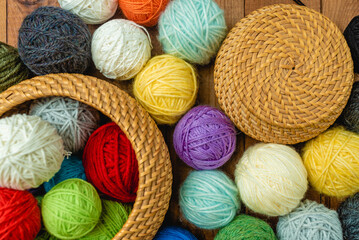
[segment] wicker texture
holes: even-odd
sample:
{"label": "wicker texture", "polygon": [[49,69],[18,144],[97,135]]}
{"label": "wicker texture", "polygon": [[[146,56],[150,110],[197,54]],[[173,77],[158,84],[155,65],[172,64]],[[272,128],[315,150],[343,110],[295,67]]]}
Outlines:
{"label": "wicker texture", "polygon": [[172,169],[168,150],[161,133],[152,119],[145,110],[138,105],[134,99],[124,92],[113,85],[97,78],[78,74],[52,74],[38,77],[24,81],[19,84],[12,87],[0,94],[0,115],[4,115],[8,111],[27,101],[43,97],[54,96],[66,96],[82,102],[100,111],[118,124],[131,142],[137,156],[139,168],[139,185],[136,200],[132,211],[127,221],[121,230],[114,238],[123,240],[152,239],[155,234],[162,223],[166,212],[168,208],[171,194],[172,176]]}
{"label": "wicker texture", "polygon": [[214,76],[216,94],[221,107],[241,131],[251,137],[261,141],[288,144],[302,142],[314,137],[329,127],[341,113],[348,99],[353,81],[353,64],[348,46],[342,34],[335,24],[326,17],[315,11],[306,7],[294,5],[279,4],[262,8],[253,12],[243,19],[232,29],[223,43],[216,59]]}

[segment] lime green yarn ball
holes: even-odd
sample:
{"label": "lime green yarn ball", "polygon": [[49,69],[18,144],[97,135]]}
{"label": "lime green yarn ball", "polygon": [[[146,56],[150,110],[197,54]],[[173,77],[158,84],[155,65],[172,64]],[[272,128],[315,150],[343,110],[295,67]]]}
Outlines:
{"label": "lime green yarn ball", "polygon": [[46,229],[49,233],[61,239],[79,239],[93,230],[98,222],[101,214],[102,208],[101,200],[95,188],[89,183],[81,179],[74,178],[66,180],[58,184],[49,191],[44,197],[41,204],[41,207],[43,222]]}
{"label": "lime green yarn ball", "polygon": [[80,240],[109,240],[113,238],[120,230],[127,220],[132,208],[130,205],[124,204],[118,202],[107,200],[102,200],[103,210],[99,221],[95,228],[88,234]]}
{"label": "lime green yarn ball", "polygon": [[228,225],[219,230],[218,234],[215,236],[215,240],[275,240],[277,239],[271,227],[264,221],[260,219],[247,215],[242,214],[234,218],[234,220]]}

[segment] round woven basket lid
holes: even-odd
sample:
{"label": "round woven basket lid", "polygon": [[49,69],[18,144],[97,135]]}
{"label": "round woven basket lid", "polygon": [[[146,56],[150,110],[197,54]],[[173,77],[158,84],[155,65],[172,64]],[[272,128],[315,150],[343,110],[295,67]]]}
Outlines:
{"label": "round woven basket lid", "polygon": [[310,8],[295,5],[279,4],[265,7],[253,12],[236,24],[224,41],[217,56],[214,71],[215,90],[220,106],[242,132],[260,141],[287,144],[293,144],[311,139],[328,128],[337,118],[344,108],[349,96],[353,81],[353,63],[348,46],[342,34],[336,25],[326,17]]}

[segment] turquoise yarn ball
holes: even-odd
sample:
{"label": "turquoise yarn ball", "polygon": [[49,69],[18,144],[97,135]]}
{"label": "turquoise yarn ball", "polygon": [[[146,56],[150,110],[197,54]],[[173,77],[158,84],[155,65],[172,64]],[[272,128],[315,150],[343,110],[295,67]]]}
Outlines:
{"label": "turquoise yarn ball", "polygon": [[50,191],[54,186],[63,181],[72,178],[79,178],[86,181],[86,177],[83,165],[82,166],[82,161],[79,157],[75,156],[70,156],[69,158],[65,157],[64,161],[63,161],[60,169],[49,181],[44,183],[43,185],[46,192]]}
{"label": "turquoise yarn ball", "polygon": [[188,221],[200,228],[207,229],[214,229],[222,227],[228,224],[236,215],[237,211],[240,207],[240,202],[237,188],[232,180],[224,173],[218,170],[205,170],[203,171],[192,171],[184,182],[180,189],[179,198],[179,203],[182,213]]}
{"label": "turquoise yarn ball", "polygon": [[172,0],[160,17],[159,24],[159,40],[165,53],[170,54],[188,61],[192,63],[204,65],[209,63],[210,61],[217,53],[221,43],[225,37],[227,32],[227,27],[225,21],[223,9],[220,9],[216,2],[212,0]]}

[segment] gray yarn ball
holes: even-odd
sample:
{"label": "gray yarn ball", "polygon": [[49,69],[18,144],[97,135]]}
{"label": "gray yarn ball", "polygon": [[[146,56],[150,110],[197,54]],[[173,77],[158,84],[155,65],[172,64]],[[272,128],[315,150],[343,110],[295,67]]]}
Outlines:
{"label": "gray yarn ball", "polygon": [[346,106],[344,110],[343,109],[342,118],[343,124],[348,130],[353,131],[359,134],[359,82],[355,82],[353,85],[350,97]]}
{"label": "gray yarn ball", "polygon": [[342,223],[343,231],[344,238],[348,240],[359,240],[359,193],[355,194],[355,195],[348,198],[342,203],[338,209],[338,212],[341,223]]}
{"label": "gray yarn ball", "polygon": [[299,207],[292,212],[284,216],[280,217],[277,226],[277,235],[280,240],[342,240],[343,238],[342,230],[338,215],[336,211],[328,209],[324,205],[310,200],[305,200],[307,201],[302,202]]}

